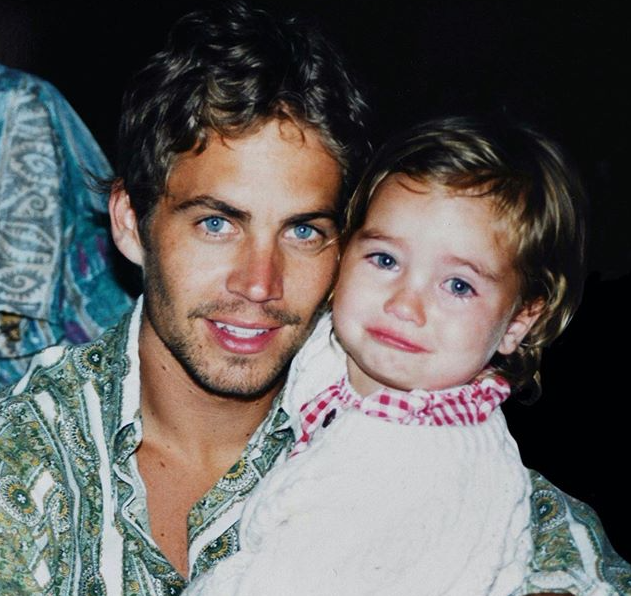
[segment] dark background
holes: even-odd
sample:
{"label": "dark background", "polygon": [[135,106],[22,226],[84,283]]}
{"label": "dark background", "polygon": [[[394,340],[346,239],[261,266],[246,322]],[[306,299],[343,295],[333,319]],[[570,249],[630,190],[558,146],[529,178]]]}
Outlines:
{"label": "dark background", "polygon": [[[629,368],[631,239],[631,203],[628,198],[629,90],[630,26],[621,2],[540,2],[510,0],[454,2],[431,0],[260,0],[257,5],[303,12],[317,18],[357,69],[375,108],[374,139],[377,144],[386,134],[413,121],[436,115],[476,111],[502,110],[533,123],[561,142],[580,167],[592,202],[590,266],[583,305],[564,336],[544,355],[542,397],[534,406],[508,403],[505,410],[526,464],[539,470],[559,487],[595,507],[617,552],[631,561],[631,520],[628,495],[631,395],[626,374]],[[206,3],[185,1],[73,3],[0,0],[0,62],[40,75],[56,85],[82,117],[108,155],[113,158],[120,97],[129,75],[162,45],[169,25],[180,15]]]}

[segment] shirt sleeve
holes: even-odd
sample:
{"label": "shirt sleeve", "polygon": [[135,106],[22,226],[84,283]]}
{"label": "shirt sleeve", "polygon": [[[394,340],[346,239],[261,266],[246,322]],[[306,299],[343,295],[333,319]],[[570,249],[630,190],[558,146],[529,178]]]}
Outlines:
{"label": "shirt sleeve", "polygon": [[567,592],[580,596],[631,596],[631,566],[614,551],[594,510],[585,504],[565,494],[536,472],[531,470],[532,491],[531,498],[531,529],[534,546],[533,558],[530,565],[531,571],[518,595],[545,592]]}
{"label": "shirt sleeve", "polygon": [[53,462],[51,445],[46,441],[42,426],[30,414],[28,405],[18,400],[10,400],[5,392],[0,391],[0,504],[0,594],[56,596],[67,594],[72,578],[71,560],[74,553],[74,547],[68,533],[69,521],[68,513],[72,506],[71,498],[58,481],[59,469]]}

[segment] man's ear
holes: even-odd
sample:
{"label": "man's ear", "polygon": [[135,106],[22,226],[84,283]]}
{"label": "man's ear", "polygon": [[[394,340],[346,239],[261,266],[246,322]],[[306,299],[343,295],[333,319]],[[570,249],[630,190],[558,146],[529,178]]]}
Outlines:
{"label": "man's ear", "polygon": [[511,354],[517,349],[524,338],[538,319],[542,313],[545,303],[543,299],[538,299],[533,302],[523,307],[515,313],[505,332],[504,336],[501,340],[497,350],[500,354],[507,355]]}
{"label": "man's ear", "polygon": [[142,267],[144,263],[144,250],[140,238],[135,211],[133,209],[130,202],[129,196],[121,185],[115,184],[111,192],[109,202],[109,210],[113,240],[117,247],[124,256],[132,262]]}

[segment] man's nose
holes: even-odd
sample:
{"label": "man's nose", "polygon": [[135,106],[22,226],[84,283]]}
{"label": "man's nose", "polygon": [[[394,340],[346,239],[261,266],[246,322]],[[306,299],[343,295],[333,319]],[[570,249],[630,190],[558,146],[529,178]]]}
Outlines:
{"label": "man's nose", "polygon": [[265,245],[250,244],[241,251],[236,263],[228,278],[227,285],[228,291],[243,297],[252,302],[264,302],[281,299],[283,295],[283,256],[275,243],[271,242]]}
{"label": "man's nose", "polygon": [[420,290],[407,287],[403,287],[396,290],[385,303],[384,308],[385,312],[394,316],[403,321],[411,322],[419,326],[426,324],[426,305]]}

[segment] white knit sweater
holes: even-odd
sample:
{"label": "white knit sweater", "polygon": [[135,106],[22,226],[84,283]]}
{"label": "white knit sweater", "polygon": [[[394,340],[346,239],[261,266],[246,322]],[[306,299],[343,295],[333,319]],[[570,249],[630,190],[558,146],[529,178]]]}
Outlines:
{"label": "white knit sweater", "polygon": [[[529,524],[530,480],[499,408],[481,425],[461,427],[402,426],[366,416],[356,410],[345,410],[324,433],[316,433],[309,450],[276,467],[260,484],[245,507],[240,530],[241,551],[192,583],[185,596],[287,595],[482,596],[507,596],[522,584],[532,552]],[[344,374],[344,355],[330,340],[330,321],[323,321],[295,361],[288,382],[289,409],[296,424],[299,406]]]}

